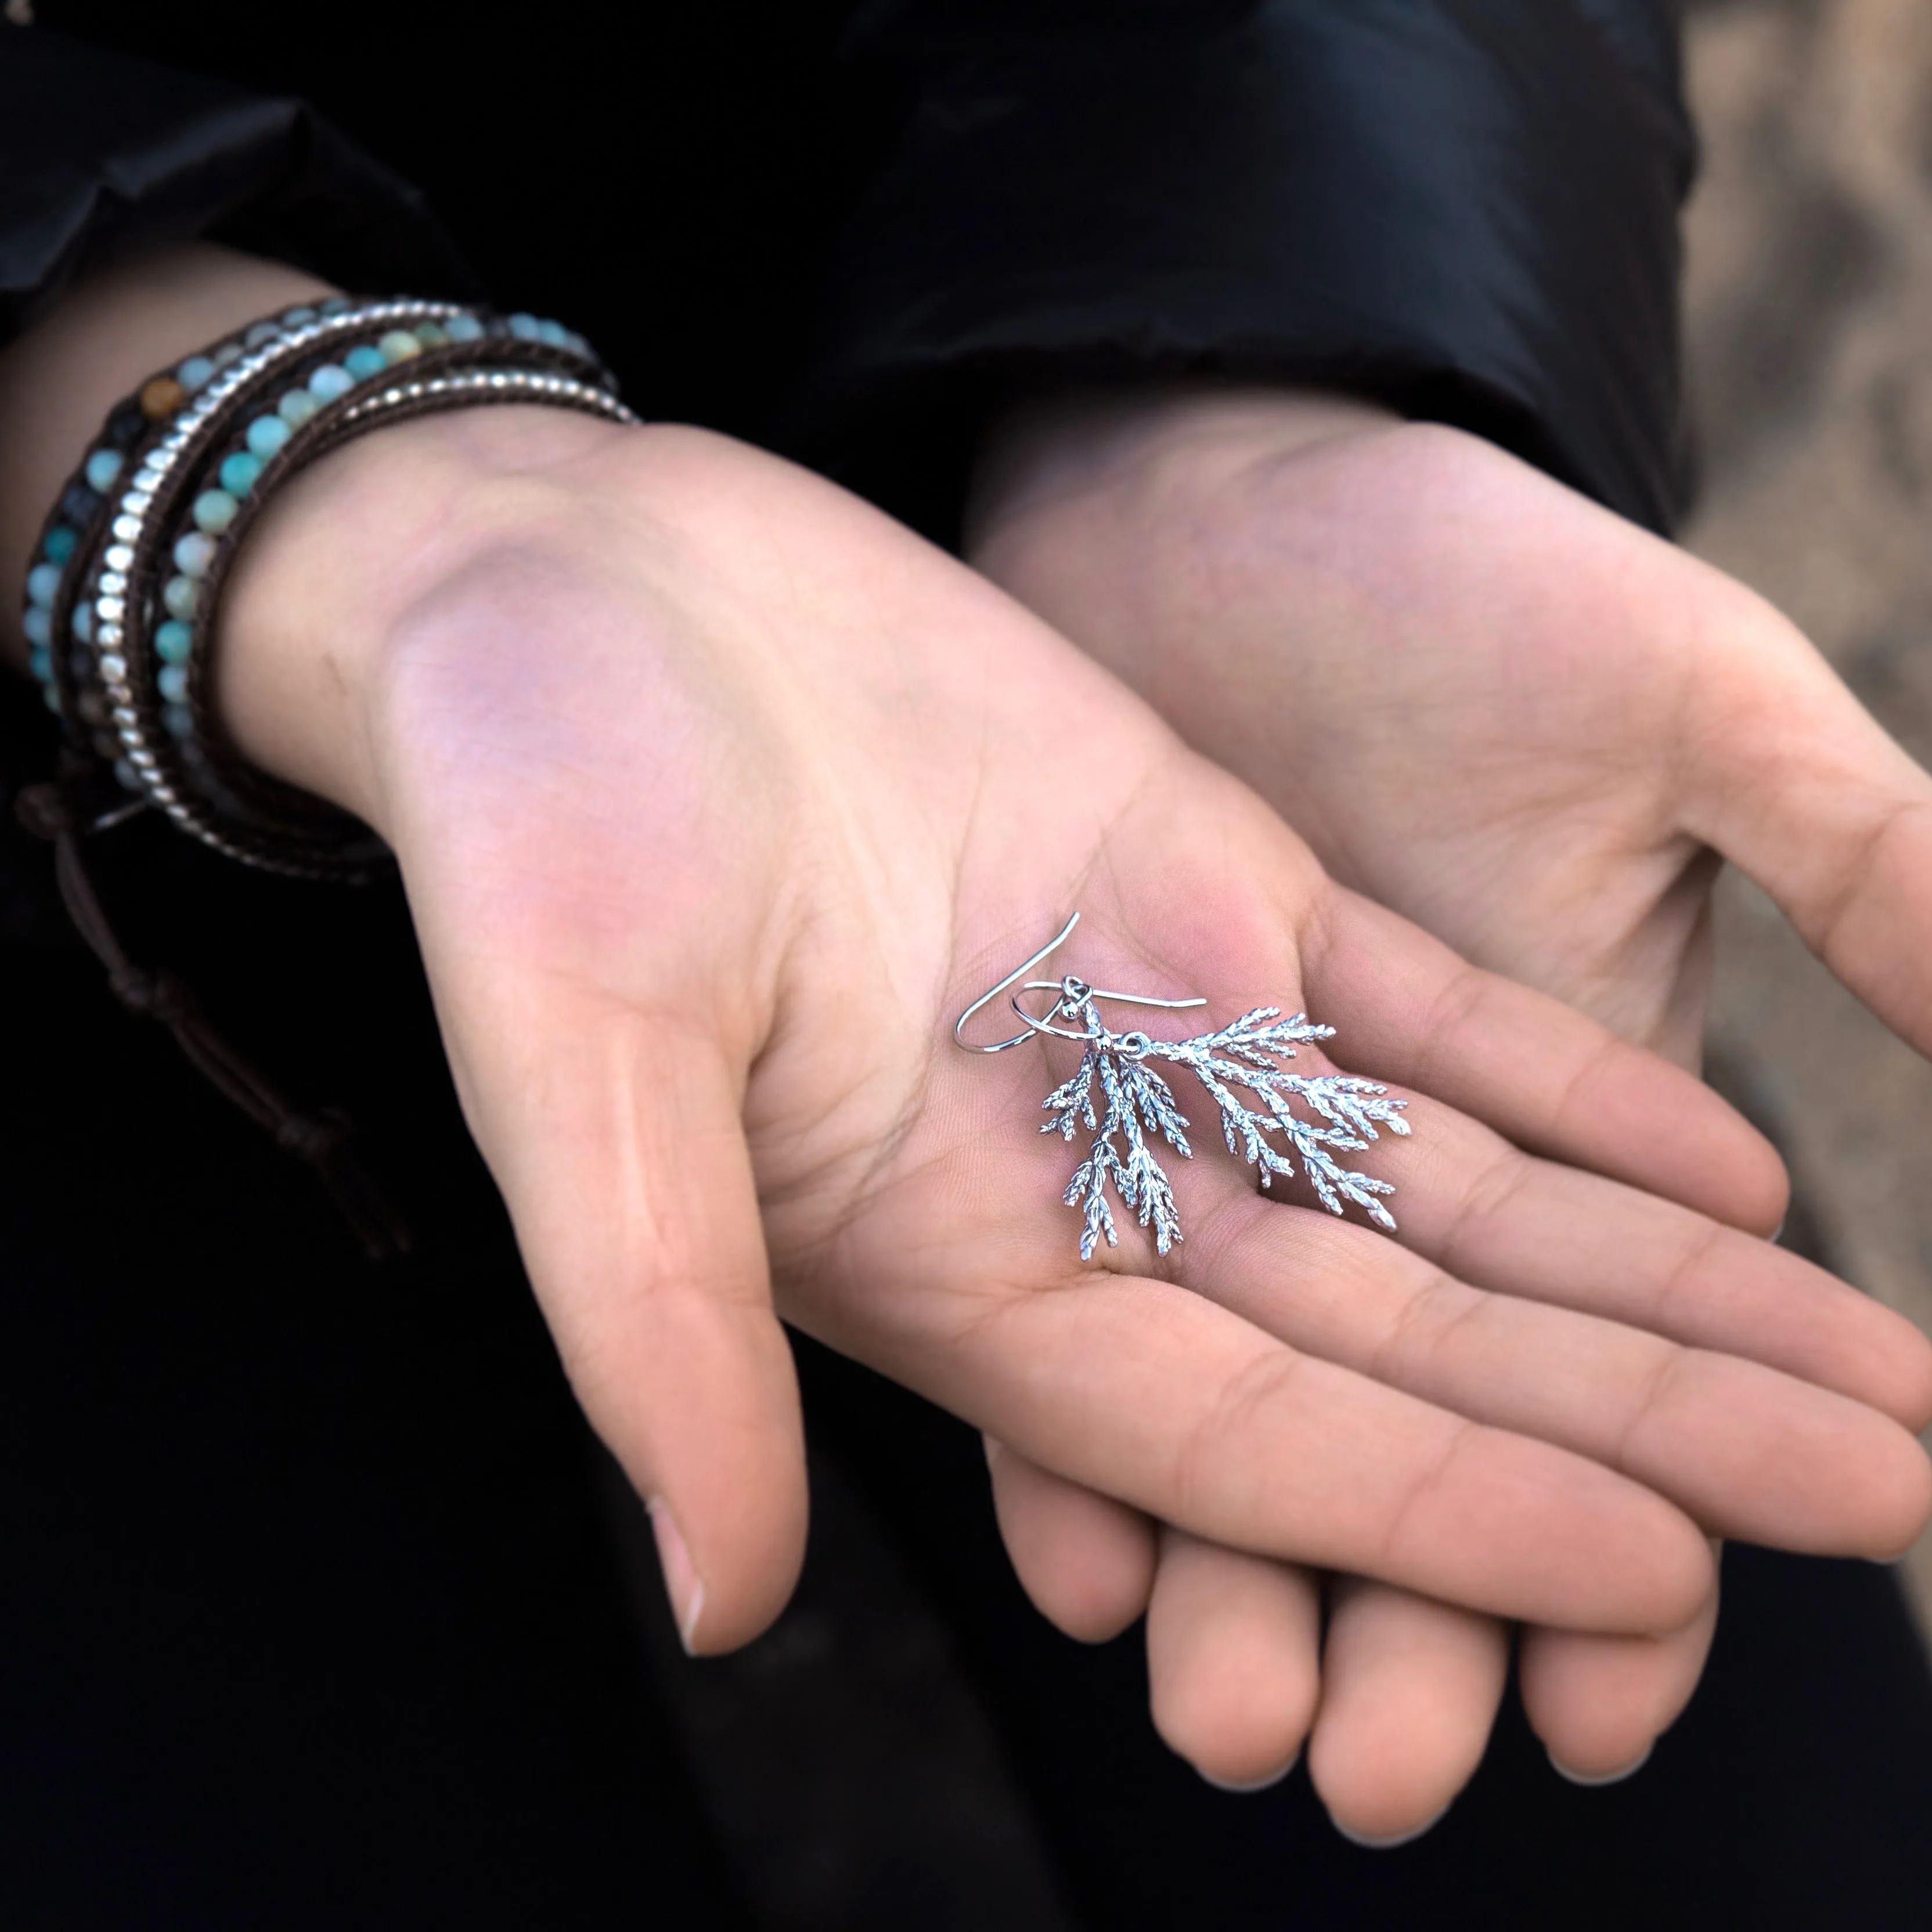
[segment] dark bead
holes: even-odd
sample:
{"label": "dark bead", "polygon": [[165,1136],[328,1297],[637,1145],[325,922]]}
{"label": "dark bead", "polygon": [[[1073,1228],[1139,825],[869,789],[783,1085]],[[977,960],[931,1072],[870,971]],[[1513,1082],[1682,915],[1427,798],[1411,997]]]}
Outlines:
{"label": "dark bead", "polygon": [[119,758],[122,754],[122,746],[118,737],[112,733],[104,731],[96,731],[92,741],[94,750],[98,756],[104,760],[112,762]]}
{"label": "dark bead", "polygon": [[104,441],[125,452],[143,434],[148,428],[148,418],[137,403],[131,400],[122,403],[110,414],[104,428]]}
{"label": "dark bead", "polygon": [[85,526],[102,502],[101,496],[83,483],[76,482],[70,485],[60,500],[60,514],[65,520],[77,526]]}

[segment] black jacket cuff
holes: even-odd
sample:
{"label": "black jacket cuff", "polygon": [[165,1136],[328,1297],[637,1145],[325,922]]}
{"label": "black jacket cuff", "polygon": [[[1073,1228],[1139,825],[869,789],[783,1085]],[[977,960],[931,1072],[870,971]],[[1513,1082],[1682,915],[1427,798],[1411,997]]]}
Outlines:
{"label": "black jacket cuff", "polygon": [[988,412],[1022,386],[1070,378],[1204,370],[1348,388],[1484,435],[1651,528],[1667,529],[1685,494],[1677,362],[1678,214],[1694,164],[1670,0],[886,0],[863,10],[850,38],[856,56],[890,63],[908,92],[902,136],[856,213],[833,284],[823,339],[791,422],[800,453],[938,535],[950,536],[971,445]]}

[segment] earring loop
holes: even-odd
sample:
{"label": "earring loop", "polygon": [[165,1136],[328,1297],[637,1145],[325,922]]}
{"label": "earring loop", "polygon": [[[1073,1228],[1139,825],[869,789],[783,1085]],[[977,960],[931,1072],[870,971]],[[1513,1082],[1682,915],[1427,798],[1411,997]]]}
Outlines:
{"label": "earring loop", "polygon": [[1076,910],[1053,939],[968,1006],[959,1016],[952,1030],[955,1043],[966,1052],[990,1054],[1004,1052],[1034,1037],[1033,1023],[1028,1020],[1028,1030],[1011,1038],[992,1045],[972,1046],[963,1040],[963,1028],[973,1016],[1065,943],[1079,922],[1081,914]]}
{"label": "earring loop", "polygon": [[[1208,1004],[1203,996],[1175,1000],[1131,994],[1090,987],[1070,974],[1058,982],[1028,981],[1013,994],[1009,1003],[1028,1030],[995,1044],[975,1046],[963,1040],[963,1028],[974,1015],[1065,943],[1079,922],[1081,914],[1076,910],[1055,937],[1020,966],[969,1005],[958,1018],[952,1030],[955,1043],[967,1052],[989,1054],[1004,1052],[1040,1034],[1075,1041],[1087,1041],[1096,1036],[1091,1033],[1070,1033],[1048,1024],[1063,1000],[1104,1000],[1172,1010],[1199,1008]],[[1020,994],[1031,990],[1051,990],[1061,995],[1044,1020],[1034,1018],[1020,1005]]]}

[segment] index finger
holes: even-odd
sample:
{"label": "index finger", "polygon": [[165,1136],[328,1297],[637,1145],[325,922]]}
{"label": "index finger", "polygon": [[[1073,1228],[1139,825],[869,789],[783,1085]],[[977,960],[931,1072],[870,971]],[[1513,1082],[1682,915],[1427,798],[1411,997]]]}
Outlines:
{"label": "index finger", "polygon": [[908,1242],[897,1255],[907,1289],[898,1323],[848,1332],[835,1294],[788,1310],[818,1337],[907,1384],[1051,1469],[1208,1540],[1262,1554],[1370,1576],[1504,1617],[1577,1628],[1646,1631],[1676,1627],[1692,1615],[1712,1584],[1709,1549],[1690,1519],[1652,1491],[1582,1456],[1465,1418],[1276,1341],[1246,1320],[1176,1284],[1090,1268],[1052,1288],[988,1286],[975,1296],[912,1293],[944,1266]]}

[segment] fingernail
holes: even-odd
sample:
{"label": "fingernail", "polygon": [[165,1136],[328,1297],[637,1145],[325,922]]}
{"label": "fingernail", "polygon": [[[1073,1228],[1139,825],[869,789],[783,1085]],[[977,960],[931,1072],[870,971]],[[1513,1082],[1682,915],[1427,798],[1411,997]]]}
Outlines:
{"label": "fingernail", "polygon": [[1360,1849],[1378,1851],[1394,1849],[1416,1840],[1434,1828],[1450,1808],[1446,1805],[1422,1823],[1411,1830],[1386,1837],[1374,1837],[1358,1834],[1330,1815],[1330,1822],[1340,1834]]}
{"label": "fingernail", "polygon": [[666,1588],[672,1605],[681,1642],[688,1656],[694,1654],[694,1635],[705,1604],[705,1588],[694,1568],[686,1544],[662,1498],[653,1496],[647,1502]]}
{"label": "fingernail", "polygon": [[1602,1774],[1586,1774],[1566,1766],[1551,1753],[1549,1760],[1557,1772],[1570,1784],[1582,1788],[1597,1788],[1616,1784],[1635,1775],[1651,1760],[1654,1743],[1646,1747],[1636,1758],[1622,1768]]}
{"label": "fingernail", "polygon": [[1202,1770],[1197,1774],[1214,1789],[1234,1795],[1249,1795],[1270,1789],[1287,1778],[1299,1762],[1301,1754],[1300,1748],[1277,1769],[1255,1780],[1238,1781],[1220,1779]]}

